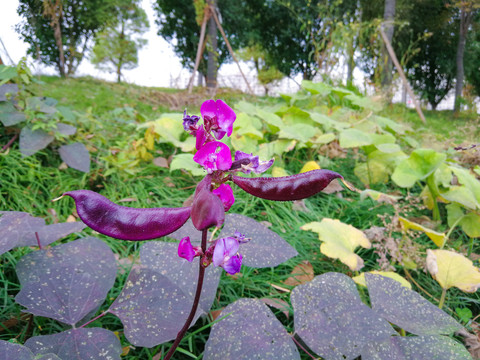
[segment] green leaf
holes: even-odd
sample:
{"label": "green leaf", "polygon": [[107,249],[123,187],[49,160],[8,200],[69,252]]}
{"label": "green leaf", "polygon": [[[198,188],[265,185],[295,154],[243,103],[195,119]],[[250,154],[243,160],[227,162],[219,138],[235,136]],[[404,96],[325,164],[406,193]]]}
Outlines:
{"label": "green leaf", "polygon": [[266,143],[259,144],[258,155],[261,160],[267,160],[273,158],[276,154],[280,157],[286,152],[290,151],[294,149],[297,142],[296,140],[286,140],[282,139]]}
{"label": "green leaf", "polygon": [[278,128],[275,132],[277,132],[279,128],[283,126],[283,122],[281,118],[277,115],[273,113],[266,111],[262,109],[258,109],[257,114],[260,118],[266,122],[274,127]]}
{"label": "green leaf", "polygon": [[367,185],[379,183],[386,183],[388,180],[390,172],[387,165],[386,165],[381,161],[374,160],[368,160],[368,162],[363,163],[359,163],[355,166],[354,170],[354,174],[358,177],[363,184]]}
{"label": "green leaf", "polygon": [[296,125],[284,126],[280,129],[279,135],[278,133],[279,138],[297,140],[304,143],[308,142],[312,137],[316,135],[317,129],[311,126],[303,124],[294,124]]}
{"label": "green leaf", "polygon": [[291,106],[291,107],[277,111],[276,114],[282,117],[284,125],[307,124],[305,125],[315,126],[315,122],[311,118],[309,113],[295,106]]}
{"label": "green leaf", "polygon": [[231,144],[234,149],[237,150],[247,153],[250,153],[257,154],[258,148],[258,140],[245,135],[241,136],[236,135],[238,134],[233,134],[230,138]]}
{"label": "green leaf", "polygon": [[343,98],[352,101],[352,104],[359,106],[359,107],[371,110],[375,112],[382,110],[382,105],[368,97],[361,97],[355,94],[351,94],[346,96]]}
{"label": "green leaf", "polygon": [[[463,185],[469,189],[475,198],[478,205],[480,202],[480,181],[467,169],[462,168],[454,166],[450,166],[451,169],[458,179],[459,183]],[[480,209],[480,206],[477,207]]]}
{"label": "green leaf", "polygon": [[248,135],[253,138],[259,139],[259,140],[263,139],[263,134],[260,130],[262,129],[262,125],[260,121],[255,117],[251,117],[244,113],[239,113],[234,123],[233,128],[236,134],[241,136],[242,135]]}
{"label": "green leaf", "polygon": [[416,181],[423,180],[427,178],[431,174],[445,161],[446,155],[430,149],[417,149],[408,158],[400,162],[395,169],[391,179],[398,185],[405,188],[413,186]]}
{"label": "green leaf", "polygon": [[247,102],[243,101],[239,101],[235,106],[235,108],[238,112],[242,112],[252,116],[256,115],[257,111],[257,110],[256,106],[251,103]]}
{"label": "green leaf", "polygon": [[470,189],[465,186],[452,186],[448,191],[440,194],[443,198],[449,201],[456,202],[470,209],[475,209],[480,208],[480,204],[479,203]]}
{"label": "green leaf", "polygon": [[312,143],[317,144],[326,144],[332,142],[336,137],[334,133],[326,133],[315,137],[312,140],[311,138]]}
{"label": "green leaf", "polygon": [[475,238],[480,237],[480,215],[477,214],[473,212],[469,212],[471,213],[466,214],[463,218],[459,223],[462,228],[463,231],[471,238]]}
{"label": "green leaf", "polygon": [[384,129],[390,130],[395,133],[401,135],[405,134],[406,129],[404,125],[398,123],[388,118],[383,117],[379,116],[375,116],[374,115],[373,120]]}
{"label": "green leaf", "polygon": [[386,153],[393,153],[400,152],[401,150],[400,146],[397,144],[388,143],[384,143],[382,144],[376,145],[376,148],[380,151]]}
{"label": "green leaf", "polygon": [[372,144],[372,139],[369,134],[359,130],[355,129],[347,129],[339,133],[339,143],[342,148],[351,148],[364,146]]}
{"label": "green leaf", "polygon": [[340,131],[346,129],[350,127],[350,124],[349,124],[345,122],[335,120],[326,115],[320,113],[314,112],[310,112],[311,119],[315,122],[322,125],[325,131],[329,131],[333,129]]}
{"label": "green leaf", "polygon": [[198,165],[193,159],[193,154],[179,154],[175,155],[171,162],[170,167],[170,172],[177,169],[189,171],[192,175],[196,176],[200,176],[205,175],[205,170]]}
{"label": "green leaf", "polygon": [[331,93],[332,89],[333,88],[329,85],[325,83],[313,83],[312,81],[308,80],[303,80],[301,84],[302,88],[308,91],[312,94],[318,94],[321,96],[325,96]]}

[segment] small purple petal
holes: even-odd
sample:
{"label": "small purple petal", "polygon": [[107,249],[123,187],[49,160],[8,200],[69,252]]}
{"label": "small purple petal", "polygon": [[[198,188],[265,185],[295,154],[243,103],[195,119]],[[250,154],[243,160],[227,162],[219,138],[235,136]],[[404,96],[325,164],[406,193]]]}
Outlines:
{"label": "small purple petal", "polygon": [[233,124],[236,118],[236,114],[226,103],[221,100],[207,100],[202,104],[201,109],[201,114],[203,118],[208,117],[212,119],[216,117],[218,126],[221,130],[211,129],[215,134],[217,139],[220,140],[226,133],[228,137],[231,135],[233,128]]}
{"label": "small purple petal", "polygon": [[225,212],[227,212],[231,207],[234,204],[235,200],[231,186],[227,184],[221,184],[218,188],[212,191],[212,193],[218,196],[222,202],[224,206]]}
{"label": "small purple petal", "polygon": [[262,173],[266,171],[273,165],[274,161],[273,157],[271,160],[267,161],[259,161],[259,164],[253,171],[258,174]]}
{"label": "small purple petal", "polygon": [[195,251],[192,245],[191,244],[190,239],[188,236],[183,238],[182,239],[179,244],[178,251],[178,256],[185,259],[190,262],[192,262],[195,256]]}
{"label": "small purple petal", "polygon": [[198,151],[194,156],[194,161],[203,166],[207,171],[210,175],[213,171],[220,170],[229,170],[232,164],[231,154],[228,146],[222,143],[217,141],[213,141],[206,144],[198,150]]}
{"label": "small purple petal", "polygon": [[237,254],[224,263],[222,267],[223,267],[225,271],[231,275],[238,273],[240,271],[242,260],[242,256],[241,254]]}
{"label": "small purple petal", "polygon": [[183,122],[183,126],[185,131],[192,132],[196,131],[198,127],[197,124],[200,118],[201,117],[195,116],[197,115],[188,116],[186,110],[184,112]]}
{"label": "small purple petal", "polygon": [[249,174],[252,170],[256,173],[262,173],[266,171],[273,165],[274,159],[267,161],[260,161],[258,156],[254,156],[253,154],[248,154],[241,151],[236,151],[235,156],[235,161],[244,160],[242,159],[247,159],[251,162],[248,164],[242,164],[241,167],[243,173]]}
{"label": "small purple petal", "polygon": [[196,136],[196,149],[198,150],[204,145],[207,138],[206,135],[205,129],[204,129],[203,125],[199,125],[201,126],[197,129]]}
{"label": "small purple petal", "polygon": [[217,240],[214,251],[213,256],[213,264],[216,266],[223,266],[224,263],[229,261],[229,259],[236,255],[239,249],[239,243],[235,238],[231,237],[221,238],[221,239]]}

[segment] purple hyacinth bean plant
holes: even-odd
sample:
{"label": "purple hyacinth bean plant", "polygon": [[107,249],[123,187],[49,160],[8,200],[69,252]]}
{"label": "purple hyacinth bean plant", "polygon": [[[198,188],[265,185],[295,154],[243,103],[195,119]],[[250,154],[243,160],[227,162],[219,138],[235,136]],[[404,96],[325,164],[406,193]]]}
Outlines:
{"label": "purple hyacinth bean plant", "polygon": [[[79,217],[93,230],[111,237],[124,240],[149,240],[169,235],[182,227],[190,217],[196,230],[201,231],[201,243],[193,246],[190,236],[183,236],[178,246],[178,256],[190,262],[199,257],[198,281],[190,313],[164,360],[170,359],[194,318],[198,307],[206,268],[210,265],[223,268],[229,274],[239,273],[243,261],[242,246],[248,242],[249,233],[241,234],[237,231],[229,236],[214,239],[214,235],[222,226],[225,220],[225,213],[229,211],[235,200],[231,186],[226,182],[231,182],[253,196],[269,200],[288,201],[306,198],[318,193],[336,178],[342,178],[341,174],[328,170],[314,170],[306,173],[284,177],[245,177],[238,174],[262,174],[273,165],[273,159],[261,160],[257,155],[236,151],[233,161],[230,148],[220,140],[231,135],[236,117],[235,112],[222,100],[206,100],[201,107],[201,117],[184,113],[183,122],[184,130],[196,138],[196,153],[193,159],[205,169],[207,175],[197,184],[191,207],[136,209],[117,205],[97,193],[86,190],[69,191],[63,194],[74,198]],[[210,241],[207,242],[208,230],[214,228]]]}

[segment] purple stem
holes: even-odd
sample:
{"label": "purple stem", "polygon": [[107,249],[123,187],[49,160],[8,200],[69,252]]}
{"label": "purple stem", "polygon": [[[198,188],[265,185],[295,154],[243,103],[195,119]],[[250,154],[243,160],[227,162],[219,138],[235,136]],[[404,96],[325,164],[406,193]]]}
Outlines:
{"label": "purple stem", "polygon": [[91,323],[104,316],[109,312],[107,311],[105,312],[104,312],[100,314],[84,324],[79,327],[79,328],[83,328]]}
{"label": "purple stem", "polygon": [[3,146],[1,151],[3,152],[4,151],[9,148],[18,137],[19,135],[19,133],[16,133],[9,141],[6,145]]}
{"label": "purple stem", "polygon": [[41,251],[42,248],[40,240],[38,233],[39,232],[35,232],[35,234],[37,241],[38,246]]}
{"label": "purple stem", "polygon": [[[184,325],[177,335],[176,339],[166,355],[163,360],[170,360],[175,351],[185,334],[194,318],[195,314],[197,310],[201,294],[204,279],[205,269],[202,265],[201,259],[199,259],[199,269],[197,285],[196,291],[194,299],[190,313]],[[202,238],[201,247],[204,254],[207,246],[207,238],[208,230],[204,229],[202,232]]]}
{"label": "purple stem", "polygon": [[303,345],[297,340],[295,338],[295,334],[294,336],[293,334],[292,339],[296,344],[299,347],[309,356],[313,359],[317,359],[316,357],[312,355],[309,351],[307,351]]}

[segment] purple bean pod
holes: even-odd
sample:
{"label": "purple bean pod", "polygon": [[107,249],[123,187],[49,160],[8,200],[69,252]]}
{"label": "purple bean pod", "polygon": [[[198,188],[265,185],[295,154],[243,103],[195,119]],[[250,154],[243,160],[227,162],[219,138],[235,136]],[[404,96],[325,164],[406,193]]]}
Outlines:
{"label": "purple bean pod", "polygon": [[343,179],[342,175],[330,170],[321,169],[284,177],[265,177],[251,178],[236,176],[232,176],[232,181],[243,190],[252,195],[264,199],[278,201],[290,201],[303,199],[314,195],[322,190],[333,180],[337,178]]}
{"label": "purple bean pod", "polygon": [[105,235],[118,239],[127,240],[149,240],[165,236],[177,230],[190,218],[191,207],[173,208],[133,208],[117,205],[98,193],[87,190],[76,190],[67,192],[63,194],[72,197],[76,204],[77,213],[84,223],[94,230]]}
{"label": "purple bean pod", "polygon": [[191,214],[192,222],[196,229],[203,230],[213,226],[219,227],[223,224],[225,217],[225,213],[224,206],[219,197],[212,193],[211,189],[212,175],[207,175],[197,186],[194,196]]}

